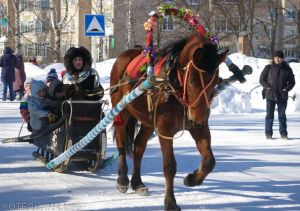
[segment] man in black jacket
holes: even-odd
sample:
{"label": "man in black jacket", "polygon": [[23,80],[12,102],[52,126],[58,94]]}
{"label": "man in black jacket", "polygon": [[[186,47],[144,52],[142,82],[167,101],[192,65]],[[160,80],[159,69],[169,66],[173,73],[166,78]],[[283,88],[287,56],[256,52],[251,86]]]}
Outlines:
{"label": "man in black jacket", "polygon": [[288,139],[287,127],[286,120],[286,116],[285,112],[287,107],[288,93],[295,85],[295,78],[291,68],[289,66],[284,60],[284,55],[283,51],[275,51],[274,54],[273,62],[265,67],[260,76],[260,83],[263,87],[263,92],[267,102],[266,109],[267,114],[265,120],[265,134],[267,139],[272,139],[273,131],[272,126],[273,128],[274,114],[276,103],[278,108],[279,130],[282,139]]}

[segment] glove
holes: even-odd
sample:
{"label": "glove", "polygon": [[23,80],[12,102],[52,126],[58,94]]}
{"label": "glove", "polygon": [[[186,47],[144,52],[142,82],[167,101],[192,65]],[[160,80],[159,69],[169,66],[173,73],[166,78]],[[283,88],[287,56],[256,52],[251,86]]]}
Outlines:
{"label": "glove", "polygon": [[29,111],[26,109],[20,109],[20,113],[23,119],[27,122],[29,122]]}
{"label": "glove", "polygon": [[48,120],[49,124],[54,123],[56,121],[57,117],[56,115],[52,113],[48,113]]}

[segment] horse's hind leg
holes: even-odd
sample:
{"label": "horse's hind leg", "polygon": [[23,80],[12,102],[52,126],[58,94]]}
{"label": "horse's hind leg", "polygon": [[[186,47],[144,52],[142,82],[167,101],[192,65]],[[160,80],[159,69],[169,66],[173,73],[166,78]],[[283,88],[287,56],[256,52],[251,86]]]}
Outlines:
{"label": "horse's hind leg", "polygon": [[213,169],[215,165],[215,160],[211,147],[211,138],[209,129],[208,125],[204,125],[203,127],[199,128],[191,129],[190,132],[192,136],[195,140],[197,147],[202,157],[202,163],[201,168],[200,168],[196,170],[192,174],[188,174],[184,179],[184,183],[185,185],[190,187],[198,185],[201,185],[206,177]]}
{"label": "horse's hind leg", "polygon": [[163,157],[163,168],[165,179],[165,197],[164,202],[165,210],[173,210],[177,211],[182,209],[177,205],[174,193],[174,179],[176,172],[176,161],[174,156],[173,147],[173,140],[171,140],[165,139],[161,137],[159,138]]}
{"label": "horse's hind leg", "polygon": [[147,194],[147,189],[143,183],[141,177],[140,173],[141,165],[141,161],[143,157],[147,143],[148,140],[153,132],[154,129],[146,126],[142,124],[140,129],[135,139],[134,144],[134,164],[132,174],[131,182],[131,186],[133,190],[144,194]]}

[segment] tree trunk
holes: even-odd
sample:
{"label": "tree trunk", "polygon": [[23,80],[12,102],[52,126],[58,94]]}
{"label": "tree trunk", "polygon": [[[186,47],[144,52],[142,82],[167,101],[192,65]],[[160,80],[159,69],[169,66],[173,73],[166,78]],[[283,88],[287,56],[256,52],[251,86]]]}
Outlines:
{"label": "tree trunk", "polygon": [[15,37],[14,35],[15,41],[15,45],[16,53],[21,55],[23,54],[23,50],[21,40],[20,22],[20,15],[19,6],[19,2],[18,0],[14,0],[12,1],[15,14],[15,26],[14,31]]}
{"label": "tree trunk", "polygon": [[[53,57],[54,62],[60,62],[61,60],[61,51],[60,53],[61,45],[61,31],[62,29],[65,25],[67,21],[68,15],[68,4],[69,4],[67,0],[63,0],[65,1],[65,13],[64,17],[60,22],[60,12],[57,12],[57,10],[61,8],[60,5],[60,1],[58,0],[51,0],[50,2],[51,14],[50,19],[51,17],[51,26],[53,30],[54,34],[54,46],[53,50],[54,58]],[[59,2],[54,2],[57,1]]]}
{"label": "tree trunk", "polygon": [[127,34],[126,32],[126,39],[125,48],[126,50],[132,47],[131,44],[132,46],[132,0],[128,0],[128,15],[126,30]]}

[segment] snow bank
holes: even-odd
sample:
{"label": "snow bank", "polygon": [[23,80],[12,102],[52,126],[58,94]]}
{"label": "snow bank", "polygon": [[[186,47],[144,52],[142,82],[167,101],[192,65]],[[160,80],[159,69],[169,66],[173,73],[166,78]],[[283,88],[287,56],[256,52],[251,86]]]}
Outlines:
{"label": "snow bank", "polygon": [[[235,53],[228,56],[241,70],[245,64],[252,67],[253,71],[252,75],[246,75],[247,82],[241,84],[237,82],[230,86],[213,100],[212,109],[212,114],[239,113],[249,113],[264,112],[266,103],[262,98],[261,94],[262,88],[259,83],[259,77],[261,72],[266,65],[270,63],[270,60],[251,57],[248,57],[239,53]],[[289,94],[291,96],[296,95],[295,102],[290,97],[288,104],[287,113],[300,112],[300,92],[299,94],[300,86],[300,63],[291,63],[290,65],[295,75],[296,85]],[[30,63],[25,63],[25,70],[28,78],[34,78],[44,80],[46,79],[48,71],[52,68],[56,69],[59,76],[61,71],[65,70],[63,63],[54,63],[48,66],[43,69]],[[98,72],[100,76],[102,85],[106,88],[109,87],[110,74],[112,66],[116,59],[111,59],[102,62],[93,64],[93,66]],[[231,76],[232,74],[223,62],[220,66],[220,77],[227,78]],[[2,82],[0,86],[2,93]]]}

